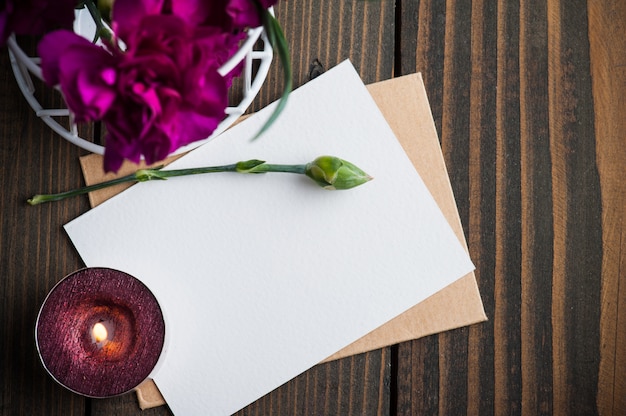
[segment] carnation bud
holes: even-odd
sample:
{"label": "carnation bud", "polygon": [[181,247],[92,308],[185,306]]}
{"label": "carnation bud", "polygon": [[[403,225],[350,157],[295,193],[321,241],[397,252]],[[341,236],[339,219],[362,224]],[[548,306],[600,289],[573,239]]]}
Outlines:
{"label": "carnation bud", "polygon": [[371,180],[372,177],[356,166],[349,162],[339,158],[331,156],[321,156],[306,165],[305,174],[312,179],[319,185],[326,189],[337,190],[349,189],[360,185]]}

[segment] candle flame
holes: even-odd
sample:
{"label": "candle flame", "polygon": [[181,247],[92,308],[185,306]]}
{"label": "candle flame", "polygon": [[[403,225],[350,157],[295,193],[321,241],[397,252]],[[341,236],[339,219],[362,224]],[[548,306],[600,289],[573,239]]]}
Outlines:
{"label": "candle flame", "polygon": [[108,335],[107,329],[106,329],[105,325],[100,322],[99,322],[94,325],[92,332],[95,340],[95,341],[99,343],[107,339]]}

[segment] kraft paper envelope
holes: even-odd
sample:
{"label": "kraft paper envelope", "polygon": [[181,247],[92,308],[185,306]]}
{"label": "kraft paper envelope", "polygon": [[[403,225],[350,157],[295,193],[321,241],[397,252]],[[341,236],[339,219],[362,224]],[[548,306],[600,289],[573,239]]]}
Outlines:
{"label": "kraft paper envelope", "polygon": [[[425,183],[449,223],[464,247],[467,247],[440,146],[422,79],[419,73],[369,85],[368,89],[382,113]],[[475,277],[471,272],[357,341],[329,357],[328,361],[376,349],[486,320]],[[98,155],[88,155],[80,158],[86,184],[92,184],[133,172],[138,166],[126,162],[116,176],[102,172],[102,157]],[[155,386],[149,379],[136,391],[142,408],[154,407],[165,403]],[[89,197],[92,207],[98,205],[126,188],[127,184],[90,193]]]}

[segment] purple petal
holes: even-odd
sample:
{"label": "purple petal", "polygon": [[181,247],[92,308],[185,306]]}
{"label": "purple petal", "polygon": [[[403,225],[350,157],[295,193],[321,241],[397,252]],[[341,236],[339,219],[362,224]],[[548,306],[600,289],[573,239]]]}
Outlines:
{"label": "purple petal", "polygon": [[90,42],[72,32],[65,30],[59,30],[50,33],[44,36],[38,45],[38,53],[41,58],[41,64],[43,76],[47,84],[53,86],[59,84],[59,62],[65,50],[70,47],[76,45],[91,45]]}
{"label": "purple petal", "polygon": [[203,23],[211,13],[211,2],[200,0],[178,0],[176,1],[172,1],[172,13],[177,16],[192,26],[197,26]]}
{"label": "purple petal", "polygon": [[178,115],[176,128],[172,138],[175,140],[175,149],[194,142],[208,138],[215,130],[225,115],[223,110],[220,112],[210,113],[206,115],[191,111],[180,111]]}
{"label": "purple petal", "polygon": [[160,14],[164,4],[164,0],[125,0],[123,1],[115,1],[113,5],[112,14],[112,27],[114,31],[120,38],[126,42],[139,29],[139,25],[142,19],[146,16]]}
{"label": "purple petal", "polygon": [[[117,152],[115,147],[107,144],[105,148],[103,166],[105,173],[112,172],[117,172],[121,166],[125,158],[124,156]],[[111,140],[111,136],[110,133],[107,137],[107,142]]]}
{"label": "purple petal", "polygon": [[80,102],[76,104],[84,109],[84,117],[78,121],[97,120],[101,119],[113,103],[116,97],[115,90],[108,88],[104,88],[100,85],[94,84],[89,78],[89,74],[80,71],[77,78],[77,91],[80,95]]}
{"label": "purple petal", "polygon": [[[115,80],[116,76],[110,73],[115,72],[116,58],[100,47],[87,42],[87,44],[76,44],[65,49],[59,61],[59,77],[64,96],[69,108],[74,112],[77,121],[81,122],[101,119],[113,104],[117,95],[115,87],[110,82]],[[102,73],[106,74],[103,79]]]}
{"label": "purple petal", "polygon": [[144,137],[142,137],[141,144],[141,152],[143,155],[147,164],[152,164],[166,158],[177,147],[173,147],[172,138],[161,129],[154,126],[154,128],[150,129]]}

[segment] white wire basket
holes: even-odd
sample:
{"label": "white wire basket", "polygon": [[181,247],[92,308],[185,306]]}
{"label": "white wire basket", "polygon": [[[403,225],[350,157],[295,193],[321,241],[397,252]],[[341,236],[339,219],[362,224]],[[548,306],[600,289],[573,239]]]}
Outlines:
{"label": "white wire basket", "polygon": [[[234,83],[232,88],[241,88],[240,94],[230,94],[241,97],[238,103],[229,105],[226,109],[226,116],[211,135],[205,139],[194,142],[178,149],[172,154],[179,154],[197,147],[209,141],[220,134],[233,124],[248,108],[258,93],[266,78],[273,58],[272,48],[263,27],[258,27],[247,30],[247,36],[236,53],[226,62],[222,65],[218,71],[222,76],[226,75],[238,65],[243,62],[243,69],[238,82]],[[18,85],[22,93],[37,116],[53,130],[68,141],[92,153],[104,154],[104,146],[79,136],[78,129],[71,111],[65,106],[61,108],[45,108],[35,96],[35,84],[33,80],[33,76],[43,81],[40,63],[40,58],[27,55],[17,42],[15,36],[11,36],[7,42],[12,69]],[[86,9],[76,10],[76,17],[74,23],[74,31],[84,37],[90,40],[94,38],[96,28],[95,23]],[[65,125],[59,123],[65,119]],[[45,83],[39,83],[46,88]]]}

